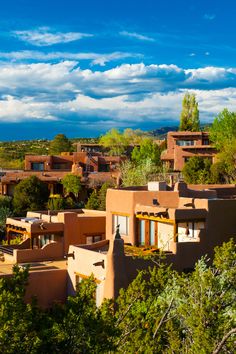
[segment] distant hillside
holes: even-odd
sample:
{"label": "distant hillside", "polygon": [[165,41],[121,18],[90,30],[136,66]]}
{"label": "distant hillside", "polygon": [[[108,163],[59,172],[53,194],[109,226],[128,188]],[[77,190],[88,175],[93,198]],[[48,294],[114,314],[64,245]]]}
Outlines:
{"label": "distant hillside", "polygon": [[177,131],[178,129],[178,127],[177,126],[174,126],[170,127],[164,127],[156,129],[152,131],[150,131],[150,134],[161,139],[165,138],[166,136],[169,131]]}

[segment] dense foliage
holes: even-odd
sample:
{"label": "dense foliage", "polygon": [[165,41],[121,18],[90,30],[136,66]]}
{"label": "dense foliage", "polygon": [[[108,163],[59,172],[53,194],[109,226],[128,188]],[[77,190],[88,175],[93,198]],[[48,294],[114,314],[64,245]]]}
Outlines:
{"label": "dense foliage", "polygon": [[15,188],[14,192],[13,203],[14,213],[18,215],[24,215],[27,211],[44,210],[49,196],[49,193],[47,185],[35,176],[31,176],[19,182],[19,183]]}
{"label": "dense foliage", "polygon": [[197,103],[195,94],[186,93],[183,99],[182,104],[182,110],[180,118],[180,123],[179,130],[182,131],[191,131],[195,132],[200,130],[199,112],[198,107],[198,103]]}
{"label": "dense foliage", "polygon": [[186,162],[182,171],[186,183],[195,184],[205,184],[210,183],[212,182],[211,167],[212,165],[208,158],[198,157],[200,156],[196,156],[192,157]]}
{"label": "dense foliage", "polygon": [[110,182],[105,182],[97,192],[97,190],[93,190],[85,206],[86,209],[98,210],[105,211],[106,209],[106,197],[107,189],[109,188],[113,188],[114,186],[115,185]]}
{"label": "dense foliage", "polygon": [[219,152],[218,157],[218,165],[215,172],[219,171],[221,178],[228,182],[232,182],[236,180],[236,126],[236,112],[231,112],[226,109],[224,109],[215,119],[210,130],[210,138],[212,142]]}
{"label": "dense foliage", "polygon": [[55,136],[55,137],[51,142],[49,148],[49,153],[52,155],[58,155],[62,153],[63,152],[68,152],[72,151],[72,145],[69,139],[63,134],[59,134]]}
{"label": "dense foliage", "polygon": [[129,145],[133,145],[140,144],[140,142],[146,137],[150,135],[140,130],[133,130],[129,128],[125,129],[123,133],[117,129],[113,128],[101,137],[99,143],[104,146],[104,147],[109,149],[109,153],[112,155],[121,155],[126,154],[128,153],[127,149]]}
{"label": "dense foliage", "polygon": [[77,175],[69,174],[67,174],[62,180],[61,182],[66,193],[68,194],[72,193],[75,197],[78,197],[78,193],[80,192],[82,188],[81,181],[81,177]]}
{"label": "dense foliage", "polygon": [[106,299],[100,307],[96,307],[94,294],[96,289],[96,284],[93,277],[79,283],[76,295],[68,298],[67,302],[63,305],[57,305],[48,311],[42,311],[33,299],[32,304],[25,305],[24,301],[25,287],[27,283],[28,269],[22,270],[15,266],[12,278],[6,277],[0,279],[0,352],[9,354],[20,353],[109,353],[113,352],[130,353],[150,353],[203,354],[233,353],[235,347],[236,325],[236,245],[232,240],[216,248],[213,264],[209,266],[209,260],[205,257],[198,261],[193,272],[185,274],[179,274],[166,265],[156,256],[152,267],[145,271],[141,271],[135,279],[126,290],[122,289],[116,303]]}

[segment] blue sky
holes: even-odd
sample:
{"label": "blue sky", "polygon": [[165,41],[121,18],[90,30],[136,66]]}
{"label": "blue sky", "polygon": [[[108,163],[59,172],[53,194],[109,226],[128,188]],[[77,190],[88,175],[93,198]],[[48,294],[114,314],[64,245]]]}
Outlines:
{"label": "blue sky", "polygon": [[127,127],[147,130],[170,125],[178,125],[183,95],[188,91],[195,93],[199,103],[201,122],[211,122],[224,107],[234,112],[236,105],[236,47],[235,24],[236,2],[232,0],[199,1],[187,0],[172,1],[146,0],[109,0],[43,0],[39,1],[19,0],[1,0],[0,18],[0,140],[6,140],[30,138],[52,138],[58,133],[64,132],[68,137],[98,136],[112,127],[122,129]]}

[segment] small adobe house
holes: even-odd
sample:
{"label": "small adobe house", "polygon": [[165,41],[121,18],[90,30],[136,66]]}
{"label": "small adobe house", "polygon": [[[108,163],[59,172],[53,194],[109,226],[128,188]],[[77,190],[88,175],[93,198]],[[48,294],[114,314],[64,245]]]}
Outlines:
{"label": "small adobe house", "polygon": [[[7,218],[6,223],[6,237],[9,245],[4,246],[0,246],[0,251],[3,252],[5,259],[13,263],[19,263],[63,259],[67,255],[70,244],[88,244],[105,239],[105,223],[106,213],[103,211],[81,209],[81,210],[50,212],[28,212],[26,217],[21,218],[17,217]],[[10,245],[10,241],[16,237],[20,237],[23,241],[18,245]]]}
{"label": "small adobe house", "polygon": [[197,132],[181,131],[176,132],[168,132],[167,137],[167,149],[162,153],[161,158],[162,162],[170,169],[174,171],[180,171],[183,169],[184,165],[191,157],[196,156],[207,158],[213,163],[215,162],[216,153],[216,149],[210,144],[208,132]]}

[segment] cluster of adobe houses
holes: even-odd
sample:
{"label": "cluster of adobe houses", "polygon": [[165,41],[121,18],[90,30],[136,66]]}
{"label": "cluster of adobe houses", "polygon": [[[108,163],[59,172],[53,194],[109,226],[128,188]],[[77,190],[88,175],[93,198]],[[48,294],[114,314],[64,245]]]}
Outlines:
{"label": "cluster of adobe houses", "polygon": [[[77,151],[73,153],[65,153],[59,156],[35,155],[25,155],[25,167],[23,171],[8,171],[0,177],[0,194],[13,196],[14,192],[14,188],[21,180],[30,176],[35,175],[41,180],[47,184],[51,194],[63,194],[63,188],[61,181],[66,174],[71,173],[80,175],[82,184],[87,188],[95,188],[108,180],[119,186],[120,181],[120,174],[119,169],[120,165],[125,158],[120,156],[109,156],[104,148],[98,144],[79,144],[77,146]],[[215,162],[216,151],[209,141],[209,134],[206,132],[169,132],[167,135],[167,149],[162,153],[161,160],[171,171],[181,171],[186,161],[193,156],[199,156],[210,159],[212,163]],[[129,155],[133,147],[129,146],[127,153]],[[160,140],[156,142],[160,145]]]}
{"label": "cluster of adobe houses", "polygon": [[[121,287],[126,287],[134,278],[139,270],[149,266],[151,262],[137,256],[139,250],[153,254],[164,252],[166,261],[179,271],[192,269],[197,259],[206,253],[211,257],[215,246],[236,236],[236,185],[202,185],[188,186],[181,181],[170,186],[163,182],[150,182],[147,186],[109,189],[107,193],[106,212],[86,210],[28,212],[25,218],[7,218],[7,235],[8,245],[1,247],[3,261],[0,265],[0,277],[11,276],[13,263],[17,263],[23,266],[30,264],[29,284],[26,295],[27,302],[35,294],[38,298],[39,304],[43,307],[51,306],[54,301],[65,302],[67,295],[73,295],[80,281],[93,273],[97,286],[96,297],[97,305],[105,298],[116,298]],[[2,194],[12,194],[14,185],[21,179],[34,174],[47,183],[52,194],[61,192],[60,179],[69,172],[78,174],[86,181],[100,178],[100,183],[110,178],[119,179],[119,165],[122,159],[118,157],[110,157],[101,153],[99,145],[78,146],[77,152],[60,156],[35,156],[27,155],[25,161],[25,171],[5,174],[1,180]],[[209,142],[207,133],[199,132],[169,132],[167,139],[167,149],[162,155],[162,160],[174,170],[180,171],[190,156],[202,156],[214,160],[216,152]],[[23,240],[19,245],[10,245],[10,241],[17,236]]]}
{"label": "cluster of adobe houses", "polygon": [[61,155],[56,156],[50,155],[25,155],[25,167],[23,171],[8,171],[1,177],[0,186],[0,194],[12,196],[14,193],[14,187],[22,180],[35,174],[39,179],[47,184],[51,194],[63,194],[63,188],[61,181],[69,172],[81,176],[81,181],[84,186],[88,188],[95,188],[103,183],[107,181],[113,182],[115,184],[119,183],[119,167],[124,158],[120,156],[111,156],[105,155],[100,145],[96,144],[77,144],[77,151],[72,153],[64,153]]}
{"label": "cluster of adobe houses", "polygon": [[46,212],[29,212],[25,218],[7,218],[7,237],[9,241],[17,235],[22,237],[22,243],[18,245],[1,246],[5,261],[0,264],[0,277],[10,276],[12,263],[17,263],[24,267],[26,263],[31,265],[26,300],[36,295],[41,306],[46,307],[51,306],[54,301],[64,302],[68,295],[73,295],[77,286],[81,280],[88,277],[93,273],[97,286],[96,297],[97,304],[101,303],[104,298],[114,298],[118,295],[119,289],[127,286],[134,278],[139,270],[149,266],[150,262],[136,255],[137,250],[141,250],[155,254],[162,250],[166,256],[165,261],[172,264],[175,269],[180,271],[192,269],[197,259],[207,253],[211,258],[215,246],[236,236],[236,185],[202,185],[188,186],[183,182],[178,182],[172,187],[163,182],[150,182],[148,186],[110,189],[107,191],[106,212],[87,210],[77,210],[54,212],[50,214]]}

